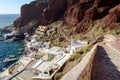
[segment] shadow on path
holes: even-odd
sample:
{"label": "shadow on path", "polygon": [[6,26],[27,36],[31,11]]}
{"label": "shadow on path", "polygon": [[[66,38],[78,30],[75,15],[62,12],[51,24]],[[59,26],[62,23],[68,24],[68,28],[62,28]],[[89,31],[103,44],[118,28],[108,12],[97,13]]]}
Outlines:
{"label": "shadow on path", "polygon": [[98,50],[93,61],[93,65],[91,75],[91,80],[120,80],[120,72],[118,71],[116,66],[112,63],[110,58],[108,57],[107,53],[103,47],[102,46],[98,46]]}

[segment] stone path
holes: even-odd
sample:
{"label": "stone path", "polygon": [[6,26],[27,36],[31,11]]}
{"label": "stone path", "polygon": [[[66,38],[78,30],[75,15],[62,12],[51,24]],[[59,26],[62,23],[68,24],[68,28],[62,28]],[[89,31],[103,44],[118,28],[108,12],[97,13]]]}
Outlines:
{"label": "stone path", "polygon": [[93,66],[91,76],[91,80],[120,80],[120,53],[116,52],[116,51],[109,47],[104,45],[105,46],[100,46],[98,47],[98,51],[95,56],[95,58],[93,62]]}

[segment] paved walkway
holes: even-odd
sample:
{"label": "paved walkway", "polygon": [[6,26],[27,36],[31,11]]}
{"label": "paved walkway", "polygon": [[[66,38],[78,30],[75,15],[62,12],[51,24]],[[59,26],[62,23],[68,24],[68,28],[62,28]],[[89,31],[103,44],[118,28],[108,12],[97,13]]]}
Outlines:
{"label": "paved walkway", "polygon": [[120,53],[116,52],[116,51],[109,47],[104,45],[105,46],[99,46],[98,48],[98,52],[96,54],[95,58],[93,62],[92,74],[91,75],[91,80],[120,80]]}

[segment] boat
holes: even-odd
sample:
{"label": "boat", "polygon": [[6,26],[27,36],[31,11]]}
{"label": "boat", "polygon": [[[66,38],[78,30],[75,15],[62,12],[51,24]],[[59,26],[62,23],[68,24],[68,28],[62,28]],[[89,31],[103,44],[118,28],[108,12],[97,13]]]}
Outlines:
{"label": "boat", "polygon": [[20,51],[24,51],[24,49],[22,47],[21,49],[17,49]]}
{"label": "boat", "polygon": [[12,42],[14,40],[12,39],[9,39],[5,40],[5,42]]}
{"label": "boat", "polygon": [[4,62],[10,62],[18,60],[18,58],[16,56],[12,55],[10,57],[5,59],[5,60],[2,61]]}
{"label": "boat", "polygon": [[13,55],[9,55],[10,58],[15,58],[17,56]]}
{"label": "boat", "polygon": [[16,54],[22,54],[24,52],[19,52]]}

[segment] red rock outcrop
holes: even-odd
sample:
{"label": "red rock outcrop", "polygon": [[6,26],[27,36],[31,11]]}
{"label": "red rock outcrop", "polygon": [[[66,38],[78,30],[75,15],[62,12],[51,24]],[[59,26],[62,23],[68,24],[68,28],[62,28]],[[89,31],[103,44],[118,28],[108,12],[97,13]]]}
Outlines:
{"label": "red rock outcrop", "polygon": [[109,13],[107,17],[106,18],[106,26],[108,26],[112,29],[113,29],[118,26],[120,26],[120,4],[115,7],[109,10]]}
{"label": "red rock outcrop", "polygon": [[[25,25],[30,24],[28,23],[34,20],[40,21],[35,24],[38,25],[46,25],[51,23],[59,19],[63,14],[64,16],[64,22],[67,26],[67,28],[76,27],[76,31],[79,32],[85,32],[90,26],[88,25],[92,24],[94,25],[97,20],[100,20],[104,22],[105,27],[108,27],[113,28],[119,25],[120,21],[120,15],[119,17],[120,11],[120,5],[117,4],[120,4],[120,0],[36,0],[30,3],[31,4],[26,4],[21,7],[21,16],[14,22],[14,26],[20,28],[24,27],[27,28]],[[32,27],[31,28],[29,27],[30,30],[33,29],[32,26],[33,25],[28,25]],[[64,13],[65,11],[65,15]],[[119,6],[116,6],[117,5]]]}
{"label": "red rock outcrop", "polygon": [[[116,23],[112,23],[113,21],[120,22],[120,16],[117,14],[120,14],[119,11],[118,5],[116,8],[115,6],[119,4],[120,4],[120,0],[78,0],[80,1],[76,3],[77,0],[68,0],[69,2],[68,1],[68,6],[70,7],[66,12],[65,16],[64,20],[65,18],[65,24],[66,24],[68,28],[74,27],[78,27],[76,29],[77,32],[82,32],[86,31],[89,27],[89,23],[90,25],[92,21],[94,23],[96,20],[101,19],[105,19],[106,22],[107,22],[108,21],[108,22],[108,24],[106,23],[106,26],[104,27],[109,27],[109,25],[112,25],[112,27],[116,27],[115,26]],[[114,11],[113,8],[111,11],[111,7],[112,8],[115,7]],[[107,14],[108,15],[107,21],[106,19],[106,18]],[[110,20],[111,21],[109,21],[108,20]],[[77,4],[74,4],[75,3]],[[71,6],[72,5],[74,6]]]}
{"label": "red rock outcrop", "polygon": [[67,8],[67,1],[65,0],[51,0],[51,1],[47,8],[44,9],[41,15],[40,20],[40,24],[42,25],[46,25],[55,21],[62,15],[63,15]]}
{"label": "red rock outcrop", "polygon": [[111,21],[118,22],[120,22],[120,5],[115,6],[117,7],[112,8],[109,12],[109,13],[108,17],[111,18]]}
{"label": "red rock outcrop", "polygon": [[43,9],[45,9],[48,5],[48,4],[43,2],[39,3],[38,3],[35,1],[31,2],[30,4],[26,4],[21,7],[21,15],[14,23],[15,28],[16,27],[20,27],[18,28],[23,27],[27,24],[29,24],[27,23],[35,19],[39,19],[41,12],[42,14]]}
{"label": "red rock outcrop", "polygon": [[89,20],[84,20],[86,19],[83,20],[77,24],[76,28],[76,32],[80,33],[81,32],[85,33],[85,30],[86,32],[89,28],[90,23]]}
{"label": "red rock outcrop", "polygon": [[38,3],[34,1],[29,4],[26,4],[21,7],[21,16],[25,18],[36,19],[34,18],[39,18],[39,17],[43,10],[44,9],[48,6],[48,4],[43,2],[42,3]]}
{"label": "red rock outcrop", "polygon": [[65,15],[65,24],[69,25],[68,26],[68,28],[70,28],[76,25],[81,21],[84,19],[85,14],[86,10],[88,10],[90,7],[92,3],[92,1],[86,0],[87,1],[79,0],[81,1],[68,9]]}
{"label": "red rock outcrop", "polygon": [[88,10],[86,10],[84,18],[87,20],[96,20],[97,16],[97,12],[98,13],[96,8],[94,7],[89,8]]}
{"label": "red rock outcrop", "polygon": [[68,4],[67,7],[68,9],[80,1],[78,0],[68,0]]}
{"label": "red rock outcrop", "polygon": [[[25,28],[24,33],[26,29],[27,32],[28,30],[26,26],[28,24],[32,21],[34,20],[38,20],[39,22],[38,21],[37,25],[46,25],[55,21],[62,15],[64,15],[65,10],[66,12],[67,6],[67,0],[34,0],[36,1],[32,1],[31,3],[23,5],[21,8],[21,16],[17,19],[14,21],[14,26],[20,29],[22,28],[23,29],[24,27],[24,30]],[[32,26],[33,26],[32,24],[30,25],[31,27],[32,30]],[[20,31],[22,31],[21,29]]]}

